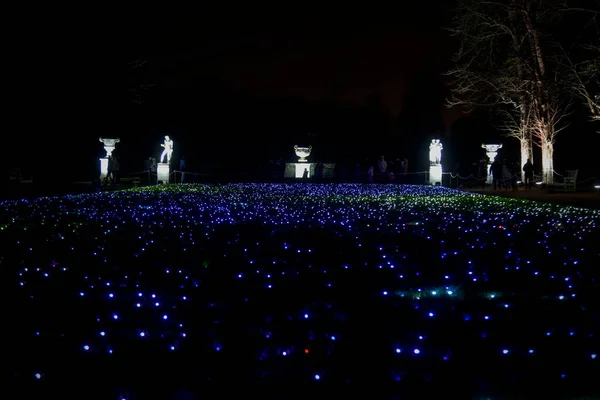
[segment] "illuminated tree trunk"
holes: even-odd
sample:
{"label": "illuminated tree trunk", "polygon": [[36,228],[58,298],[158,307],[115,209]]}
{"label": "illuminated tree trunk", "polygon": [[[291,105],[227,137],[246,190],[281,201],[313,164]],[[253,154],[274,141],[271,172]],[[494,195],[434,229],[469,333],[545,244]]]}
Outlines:
{"label": "illuminated tree trunk", "polygon": [[[554,136],[555,132],[551,121],[555,120],[555,115],[550,115],[550,112],[558,113],[559,110],[550,111],[550,105],[548,90],[545,83],[546,67],[544,59],[538,30],[534,26],[531,18],[527,9],[522,9],[521,12],[528,35],[530,46],[531,58],[533,62],[533,72],[535,87],[533,91],[533,100],[535,123],[537,127],[536,133],[542,153],[542,175],[543,183],[549,184],[553,184],[553,150]],[[529,1],[525,4],[530,5]]]}
{"label": "illuminated tree trunk", "polygon": [[524,181],[523,176],[523,168],[528,159],[532,159],[532,153],[533,151],[532,146],[531,135],[525,135],[519,139],[520,143],[520,155],[521,159],[520,166],[521,166],[520,173],[521,180]]}
{"label": "illuminated tree trunk", "polygon": [[554,183],[553,152],[553,142],[547,139],[548,136],[540,136],[540,144],[542,155],[542,179],[543,183],[551,185]]}

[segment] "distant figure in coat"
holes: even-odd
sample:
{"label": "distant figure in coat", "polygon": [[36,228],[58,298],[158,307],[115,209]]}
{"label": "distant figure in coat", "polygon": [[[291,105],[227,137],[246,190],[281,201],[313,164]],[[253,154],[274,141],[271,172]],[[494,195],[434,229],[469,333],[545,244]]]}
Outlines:
{"label": "distant figure in coat", "polygon": [[185,158],[182,156],[180,160],[180,165],[181,179],[181,183],[184,183],[185,179],[186,163]]}
{"label": "distant figure in coat", "polygon": [[511,172],[509,168],[508,160],[505,159],[502,164],[502,175],[501,180],[502,178],[502,184],[501,186],[508,190],[510,185],[511,176]]}
{"label": "distant figure in coat", "polygon": [[379,171],[377,172],[383,173],[387,172],[388,165],[384,157],[385,156],[381,156],[380,160],[378,160],[378,167]]}
{"label": "distant figure in coat", "polygon": [[525,178],[525,188],[529,190],[531,190],[533,182],[534,166],[529,158],[523,167],[523,170]]}
{"label": "distant figure in coat", "polygon": [[374,183],[374,168],[371,164],[368,169],[367,171],[368,181],[370,183]]}
{"label": "distant figure in coat", "polygon": [[493,190],[497,190],[499,184],[501,188],[502,170],[502,164],[498,158],[497,156],[491,165],[489,172],[492,176],[493,188]]}

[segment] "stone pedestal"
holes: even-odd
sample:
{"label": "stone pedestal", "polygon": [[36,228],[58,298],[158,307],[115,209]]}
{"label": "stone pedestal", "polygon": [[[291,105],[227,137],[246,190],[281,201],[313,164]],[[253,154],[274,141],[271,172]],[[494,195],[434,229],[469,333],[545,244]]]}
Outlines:
{"label": "stone pedestal", "polygon": [[433,185],[437,183],[442,184],[442,168],[441,164],[436,164],[438,165],[432,165],[430,166],[429,179],[429,183]]}
{"label": "stone pedestal", "polygon": [[307,178],[311,178],[311,164],[299,162],[295,164],[295,178],[303,178],[305,170],[306,170],[307,174]]}
{"label": "stone pedestal", "polygon": [[163,184],[167,184],[169,183],[170,173],[170,167],[168,163],[158,163],[157,168],[157,181],[162,181]]}
{"label": "stone pedestal", "polygon": [[284,175],[285,178],[291,178],[302,179],[305,169],[309,170],[308,171],[308,178],[311,178],[314,174],[316,163],[298,162],[296,163],[286,163],[286,167]]}
{"label": "stone pedestal", "polygon": [[100,179],[101,181],[107,178],[108,170],[108,163],[109,159],[106,157],[104,157],[99,159],[100,161]]}

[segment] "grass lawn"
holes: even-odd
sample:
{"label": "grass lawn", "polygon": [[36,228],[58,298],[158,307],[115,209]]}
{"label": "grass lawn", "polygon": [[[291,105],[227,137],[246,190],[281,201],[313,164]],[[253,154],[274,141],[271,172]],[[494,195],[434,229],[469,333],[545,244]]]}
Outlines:
{"label": "grass lawn", "polygon": [[571,396],[598,394],[600,370],[600,211],[461,192],[441,187],[406,185],[316,184],[156,185],[121,191],[0,203],[0,253],[3,279],[11,289],[5,328],[13,383],[24,392],[69,394],[106,393],[108,398],[167,398],[183,388],[199,396],[217,385],[235,391],[264,381],[264,397],[287,386],[292,394],[335,386],[341,399],[364,384],[377,389],[385,399],[395,393],[460,393],[461,398],[519,393],[541,399],[541,392]]}

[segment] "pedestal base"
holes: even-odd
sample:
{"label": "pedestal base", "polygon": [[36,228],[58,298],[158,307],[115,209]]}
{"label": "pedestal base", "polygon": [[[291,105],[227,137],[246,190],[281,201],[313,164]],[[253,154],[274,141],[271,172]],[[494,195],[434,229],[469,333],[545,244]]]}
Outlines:
{"label": "pedestal base", "polygon": [[165,163],[158,163],[157,166],[157,181],[160,182],[162,181],[162,184],[167,184],[169,183],[170,173],[170,168],[169,164]]}
{"label": "pedestal base", "polygon": [[316,165],[315,163],[304,163],[299,162],[295,163],[286,163],[286,167],[284,175],[285,178],[290,178],[303,179],[304,171],[307,170],[307,178],[311,178],[314,174],[314,170]]}
{"label": "pedestal base", "polygon": [[107,157],[106,157],[98,159],[100,160],[100,180],[103,181],[106,177],[107,179],[108,171],[108,161],[109,161]]}
{"label": "pedestal base", "polygon": [[434,185],[438,182],[441,186],[442,180],[442,166],[440,165],[432,165],[431,167],[430,165],[429,182],[430,184]]}
{"label": "pedestal base", "polygon": [[306,170],[307,176],[305,177],[310,178],[311,176],[311,165],[307,163],[300,163],[300,162],[295,164],[295,178],[303,178]]}

